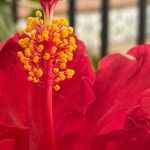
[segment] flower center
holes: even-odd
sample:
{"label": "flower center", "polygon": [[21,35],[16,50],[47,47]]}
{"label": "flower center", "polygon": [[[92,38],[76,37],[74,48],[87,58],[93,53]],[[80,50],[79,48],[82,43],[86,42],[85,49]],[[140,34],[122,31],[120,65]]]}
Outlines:
{"label": "flower center", "polygon": [[36,16],[34,17],[28,17],[27,22],[27,26],[25,30],[21,32],[20,33],[20,39],[18,42],[20,49],[18,52],[18,56],[20,60],[28,74],[28,78],[27,76],[28,81],[35,83],[40,83],[45,72],[43,63],[44,64],[45,63],[51,62],[52,66],[51,65],[52,71],[48,71],[50,72],[50,76],[53,81],[53,87],[56,91],[60,90],[60,82],[64,81],[65,79],[69,79],[73,77],[75,73],[76,72],[72,69],[67,67],[68,62],[72,61],[74,52],[77,49],[76,40],[73,33],[74,31],[72,27],[68,26],[68,22],[67,20],[63,18],[59,19],[53,19],[51,24],[42,20],[42,14],[40,11],[36,11]]}

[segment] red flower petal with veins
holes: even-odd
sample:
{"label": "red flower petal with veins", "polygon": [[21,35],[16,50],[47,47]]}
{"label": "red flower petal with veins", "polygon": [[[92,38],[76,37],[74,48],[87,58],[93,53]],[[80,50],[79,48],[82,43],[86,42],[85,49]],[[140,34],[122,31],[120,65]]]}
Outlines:
{"label": "red flower petal with veins", "polygon": [[96,73],[96,79],[95,83],[94,88],[96,99],[94,103],[89,107],[87,112],[88,128],[88,132],[87,134],[89,142],[85,141],[85,145],[82,150],[141,150],[149,150],[150,144],[150,136],[149,132],[150,126],[150,94],[149,90],[150,86],[150,76],[149,78],[150,70],[150,45],[142,45],[132,49],[128,52],[129,58],[118,54],[107,56],[100,62],[98,71]]}
{"label": "red flower petal with veins", "polygon": [[[45,103],[45,100],[43,94],[43,86],[39,85],[35,85],[27,81],[26,77],[26,73],[22,66],[19,59],[17,55],[17,51],[19,47],[18,42],[18,35],[16,35],[0,46],[1,47],[0,52],[0,107],[1,105],[0,114],[0,124],[5,124],[4,128],[0,129],[0,134],[4,132],[4,138],[0,135],[0,150],[6,147],[9,150],[49,150],[49,143],[51,143],[51,139],[49,138],[49,142],[45,140],[50,136],[48,132],[46,133],[48,125],[49,127],[52,124],[46,124],[46,116],[48,112],[53,110],[46,110],[46,108],[49,104]],[[58,148],[62,150],[72,148],[72,147],[76,141],[76,139],[83,129],[85,122],[85,111],[87,107],[91,102],[93,98],[92,90],[90,85],[91,85],[94,79],[94,74],[90,64],[89,58],[86,56],[83,43],[78,40],[78,48],[76,52],[75,51],[74,61],[70,62],[69,66],[74,68],[76,71],[75,77],[67,81],[67,80],[62,83],[60,92],[54,92],[53,103],[53,108],[54,128],[56,136],[56,141]],[[7,128],[9,129],[7,132]],[[69,138],[70,142],[68,140]]]}

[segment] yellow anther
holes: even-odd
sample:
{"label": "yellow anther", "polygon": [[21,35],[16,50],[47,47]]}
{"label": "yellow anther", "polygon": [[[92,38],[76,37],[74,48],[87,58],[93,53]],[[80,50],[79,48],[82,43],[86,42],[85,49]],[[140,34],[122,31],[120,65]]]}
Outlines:
{"label": "yellow anther", "polygon": [[34,77],[34,73],[35,72],[31,71],[29,72],[29,76]]}
{"label": "yellow anther", "polygon": [[44,45],[40,44],[39,46],[38,44],[38,51],[41,52],[44,50]]}
{"label": "yellow anther", "polygon": [[68,44],[68,41],[65,39],[63,39],[63,44],[66,45]]}
{"label": "yellow anther", "polygon": [[54,37],[58,37],[59,38],[61,36],[60,33],[55,32],[54,35]]}
{"label": "yellow anther", "polygon": [[64,81],[66,77],[65,76],[63,71],[59,71],[61,72],[58,72],[58,77],[62,80],[60,81]]}
{"label": "yellow anther", "polygon": [[66,58],[67,58],[67,55],[62,51],[58,53],[58,57],[59,59]]}
{"label": "yellow anther", "polygon": [[50,54],[46,52],[43,57],[45,60],[49,60],[50,58]]}
{"label": "yellow anther", "polygon": [[65,18],[61,18],[60,20],[60,24],[63,26],[68,26],[68,22]]}
{"label": "yellow anther", "polygon": [[25,51],[25,55],[26,57],[30,57],[31,56],[31,52],[29,48],[26,48]]}
{"label": "yellow anther", "polygon": [[25,38],[23,38],[18,41],[19,45],[23,48],[27,48],[28,44],[29,44],[29,40],[31,40],[27,37]]}
{"label": "yellow anther", "polygon": [[66,57],[62,58],[61,59],[62,64],[63,63],[67,63],[67,61],[68,61]]}
{"label": "yellow anther", "polygon": [[49,32],[50,31],[46,30],[44,32],[43,30],[42,36],[43,40],[46,40],[46,42],[49,38]]}
{"label": "yellow anther", "polygon": [[52,21],[52,24],[57,24],[57,19],[55,17]]}
{"label": "yellow anther", "polygon": [[75,44],[73,46],[74,48],[74,52],[77,48],[77,45]]}
{"label": "yellow anther", "polygon": [[42,36],[43,35],[39,35],[37,36],[39,41],[42,42],[44,40]]}
{"label": "yellow anther", "polygon": [[54,81],[54,82],[59,83],[61,80],[58,76]]}
{"label": "yellow anther", "polygon": [[27,81],[32,81],[33,79],[32,75],[31,77],[30,75],[27,79],[29,80]]}
{"label": "yellow anther", "polygon": [[19,57],[23,56],[23,52],[21,51],[19,51],[17,52],[18,56]]}
{"label": "yellow anther", "polygon": [[43,75],[43,70],[42,69],[38,69],[36,73],[38,77],[42,77]]}
{"label": "yellow anther", "polygon": [[32,51],[34,51],[34,45],[32,44],[34,44],[32,40],[31,40],[28,46],[28,48]]}
{"label": "yellow anther", "polygon": [[55,24],[51,24],[51,30],[53,31],[57,31],[55,32],[59,31],[59,27]]}
{"label": "yellow anther", "polygon": [[31,32],[33,28],[32,27],[30,24],[28,26],[27,24],[26,32]]}
{"label": "yellow anther", "polygon": [[64,47],[66,45],[63,43],[59,45],[61,46],[59,47]]}
{"label": "yellow anther", "polygon": [[34,56],[33,58],[33,62],[37,63],[39,60],[39,56]]}
{"label": "yellow anther", "polygon": [[55,54],[57,50],[57,47],[55,46],[53,46],[50,51],[52,53],[50,54]]}
{"label": "yellow anther", "polygon": [[61,63],[60,66],[61,69],[65,69],[66,67],[66,63]]}
{"label": "yellow anther", "polygon": [[60,44],[61,40],[59,39],[61,38],[55,37],[53,38],[53,42],[57,43],[55,44]]}
{"label": "yellow anther", "polygon": [[[67,62],[72,60],[73,58],[73,51],[77,48],[76,41],[73,34],[74,31],[73,28],[68,26],[68,22],[65,18],[59,19],[53,19],[52,24],[46,23],[42,20],[42,14],[40,11],[36,11],[36,17],[29,17],[27,20],[27,26],[25,30],[22,33],[24,37],[19,40],[18,43],[21,48],[19,52],[17,53],[19,58],[28,74],[28,78],[27,76],[28,81],[32,81],[34,83],[38,83],[43,75],[44,73],[44,67],[42,64],[38,64],[43,60],[47,60],[52,59],[53,62],[54,60],[54,67],[50,73],[52,73],[52,79],[54,76],[54,84],[55,82],[54,88],[56,91],[60,90],[60,86],[57,84],[62,81],[63,81],[67,78],[72,78],[75,73],[76,72],[72,69],[66,69],[67,67]],[[50,46],[53,45],[52,47]],[[40,66],[41,68],[38,67]]]}
{"label": "yellow anther", "polygon": [[68,51],[71,52],[75,49],[74,48],[72,45],[68,45],[67,48]]}
{"label": "yellow anther", "polygon": [[42,17],[42,15],[41,11],[37,10],[39,11],[36,11],[36,17],[40,17],[38,18]]}
{"label": "yellow anther", "polygon": [[74,60],[73,59],[73,54],[70,52],[68,52],[67,55],[67,59],[70,61]]}
{"label": "yellow anther", "polygon": [[33,72],[36,73],[37,73],[38,68],[37,70],[37,68],[33,68]]}
{"label": "yellow anther", "polygon": [[36,34],[36,30],[32,30],[31,32],[31,36],[34,37]]}
{"label": "yellow anther", "polygon": [[72,69],[67,69],[65,73],[66,73],[66,77],[69,79],[73,77],[75,73],[76,72]]}
{"label": "yellow anther", "polygon": [[59,72],[59,68],[53,68],[53,73],[58,73]]}
{"label": "yellow anther", "polygon": [[57,83],[54,87],[55,91],[59,91],[60,89],[60,87]]}
{"label": "yellow anther", "polygon": [[39,81],[35,76],[33,79],[33,83],[38,83]]}
{"label": "yellow anther", "polygon": [[67,38],[69,34],[69,31],[65,29],[61,31],[61,34],[62,38]]}
{"label": "yellow anther", "polygon": [[70,37],[69,42],[71,45],[75,44],[75,38],[74,37]]}
{"label": "yellow anther", "polygon": [[69,34],[71,34],[75,31],[74,30],[72,27],[68,27]]}
{"label": "yellow anther", "polygon": [[27,61],[27,58],[23,56],[21,56],[20,59],[21,62],[24,63]]}
{"label": "yellow anther", "polygon": [[31,65],[27,64],[25,64],[24,67],[25,70],[30,71],[31,71],[32,68]]}

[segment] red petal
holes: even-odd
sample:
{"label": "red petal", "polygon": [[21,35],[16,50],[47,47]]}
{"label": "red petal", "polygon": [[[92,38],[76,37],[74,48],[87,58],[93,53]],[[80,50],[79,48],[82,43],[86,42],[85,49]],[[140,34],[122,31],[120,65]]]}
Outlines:
{"label": "red petal", "polygon": [[[95,137],[96,141],[93,145],[95,150],[124,150],[131,149],[142,150],[140,149],[148,150],[149,145],[148,142],[150,136],[148,132],[149,128],[145,128],[149,123],[147,117],[150,118],[149,108],[144,107],[145,105],[148,106],[150,105],[149,98],[141,102],[142,94],[146,90],[150,87],[150,52],[150,45],[143,45],[132,49],[129,53],[134,58],[129,58],[118,54],[107,56],[100,62],[99,69],[96,74],[96,79],[94,87],[96,98],[96,100],[91,107],[89,107],[87,114],[88,122],[90,122],[89,127],[91,142]],[[141,130],[133,131],[139,127],[146,131],[142,138],[142,139],[135,135]],[[120,135],[120,131],[126,134],[126,138],[124,135]],[[134,109],[140,106],[140,109],[135,111]],[[128,123],[131,122],[132,117],[132,124],[136,123],[134,126]],[[141,118],[145,119],[144,124],[141,119]],[[136,137],[131,137],[131,133],[135,136]],[[130,133],[126,130],[130,128]],[[105,139],[105,136],[109,136],[109,138]],[[104,140],[105,141],[102,145],[101,142]],[[139,118],[139,114],[143,116]]]}
{"label": "red petal", "polygon": [[0,125],[0,150],[27,150],[29,149],[28,129],[26,128],[19,128],[14,126]]}
{"label": "red petal", "polygon": [[0,141],[0,150],[15,150],[15,141],[12,139],[8,139]]}

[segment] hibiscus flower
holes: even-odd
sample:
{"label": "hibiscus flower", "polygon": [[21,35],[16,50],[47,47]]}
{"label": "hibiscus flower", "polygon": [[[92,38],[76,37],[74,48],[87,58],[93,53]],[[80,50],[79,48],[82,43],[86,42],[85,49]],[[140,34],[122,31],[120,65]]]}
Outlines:
{"label": "hibiscus flower", "polygon": [[[84,114],[87,107],[93,99],[93,95],[91,85],[94,81],[94,76],[95,76],[88,57],[85,52],[85,45],[77,39],[74,34],[73,28],[68,26],[68,22],[65,18],[52,20],[51,15],[52,10],[51,9],[45,10],[45,20],[42,19],[42,13],[39,11],[36,12],[36,17],[29,17],[27,21],[27,26],[25,31],[21,31],[7,41],[0,44],[0,103],[1,108],[0,113],[0,122],[1,126],[0,130],[1,138],[0,149],[17,150],[55,150],[61,147],[62,143],[64,144],[64,148],[61,149],[72,147],[71,142],[72,144],[85,126]],[[50,6],[57,4],[53,0]]]}
{"label": "hibiscus flower", "polygon": [[36,17],[28,17],[27,26],[25,30],[18,33],[8,40],[4,42],[0,43],[0,118],[0,150],[144,150],[148,150],[150,146],[149,125],[149,86],[150,84],[148,75],[150,71],[149,65],[150,59],[150,45],[144,45],[134,48],[128,52],[128,57],[117,54],[107,56],[100,61],[98,69],[95,74],[92,68],[90,60],[86,53],[85,46],[74,34],[73,28],[68,26],[66,19],[52,19],[53,9],[58,1],[54,0],[41,0],[41,5],[45,8],[44,21],[40,11],[36,11]]}

